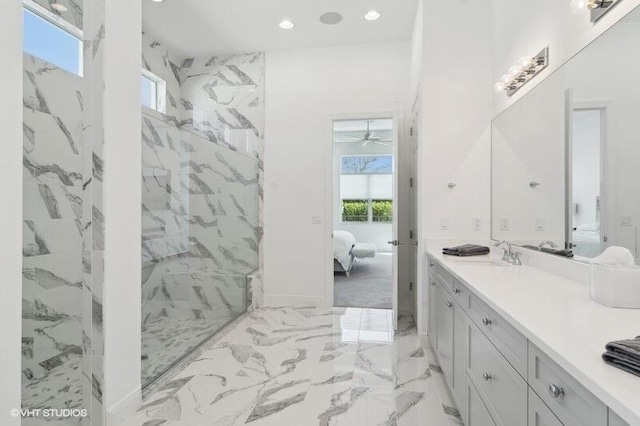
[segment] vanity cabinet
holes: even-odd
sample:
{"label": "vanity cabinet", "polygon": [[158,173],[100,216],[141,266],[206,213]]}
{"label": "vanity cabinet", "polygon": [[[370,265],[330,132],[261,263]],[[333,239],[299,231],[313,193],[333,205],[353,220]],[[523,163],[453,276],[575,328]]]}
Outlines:
{"label": "vanity cabinet", "polygon": [[518,425],[541,426],[628,426],[602,402],[501,316],[435,259],[429,257],[428,292],[430,310],[428,328],[430,341],[463,419],[468,426],[483,426],[488,425],[507,426]]}

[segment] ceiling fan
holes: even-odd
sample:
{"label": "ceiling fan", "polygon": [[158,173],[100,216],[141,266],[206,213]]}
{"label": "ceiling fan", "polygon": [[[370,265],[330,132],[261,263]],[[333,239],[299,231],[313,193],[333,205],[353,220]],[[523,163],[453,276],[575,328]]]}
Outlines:
{"label": "ceiling fan", "polygon": [[385,146],[391,143],[392,141],[391,137],[381,137],[377,136],[376,132],[371,132],[370,127],[370,121],[367,121],[367,129],[363,136],[361,131],[353,132],[341,132],[346,136],[336,138],[336,141],[343,142],[360,142],[363,148],[371,143]]}

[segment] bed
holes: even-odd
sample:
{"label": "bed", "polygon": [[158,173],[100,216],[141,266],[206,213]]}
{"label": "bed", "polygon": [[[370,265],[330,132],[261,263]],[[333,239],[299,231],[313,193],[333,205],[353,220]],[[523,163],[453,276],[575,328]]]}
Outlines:
{"label": "bed", "polygon": [[342,272],[349,275],[353,266],[355,259],[353,253],[353,249],[356,245],[356,240],[354,235],[347,231],[335,230],[333,236],[334,266],[334,272]]}
{"label": "bed", "polygon": [[590,258],[596,257],[601,254],[600,229],[599,223],[595,223],[578,226],[573,232],[572,238],[575,245],[573,251],[575,255]]}

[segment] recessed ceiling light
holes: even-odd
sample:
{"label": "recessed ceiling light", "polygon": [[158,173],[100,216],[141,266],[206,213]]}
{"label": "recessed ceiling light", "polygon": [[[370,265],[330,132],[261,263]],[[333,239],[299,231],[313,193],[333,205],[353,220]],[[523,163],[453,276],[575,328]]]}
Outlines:
{"label": "recessed ceiling light", "polygon": [[370,21],[374,21],[380,18],[381,17],[381,13],[376,10],[371,10],[364,15],[365,19]]}
{"label": "recessed ceiling light", "polygon": [[51,3],[51,8],[59,12],[65,12],[69,9],[64,5],[59,3],[53,3],[52,5]]}
{"label": "recessed ceiling light", "polygon": [[319,19],[321,23],[328,25],[334,25],[339,23],[343,20],[343,16],[340,14],[336,12],[328,12],[322,15],[321,15]]}
{"label": "recessed ceiling light", "polygon": [[166,0],[150,0],[153,2],[157,3],[161,3],[165,1]]}
{"label": "recessed ceiling light", "polygon": [[282,20],[279,24],[279,26],[281,29],[288,30],[293,29],[295,26],[294,22],[290,21],[292,20],[284,19],[286,20]]}

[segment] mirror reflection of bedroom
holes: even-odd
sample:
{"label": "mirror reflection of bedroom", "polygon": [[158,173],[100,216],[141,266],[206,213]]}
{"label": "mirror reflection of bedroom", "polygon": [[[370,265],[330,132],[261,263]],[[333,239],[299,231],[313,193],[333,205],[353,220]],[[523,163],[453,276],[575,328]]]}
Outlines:
{"label": "mirror reflection of bedroom", "polygon": [[577,108],[573,110],[572,159],[572,187],[573,221],[571,240],[572,249],[575,255],[590,258],[598,256],[606,246],[606,235],[602,224],[606,224],[602,214],[602,202],[604,201],[601,175],[604,171],[602,151],[604,151],[604,126],[605,108]]}
{"label": "mirror reflection of bedroom", "polygon": [[393,308],[393,247],[389,242],[393,240],[394,168],[393,119],[372,119],[368,120],[347,120],[333,121],[334,157],[334,306],[388,309]]}

